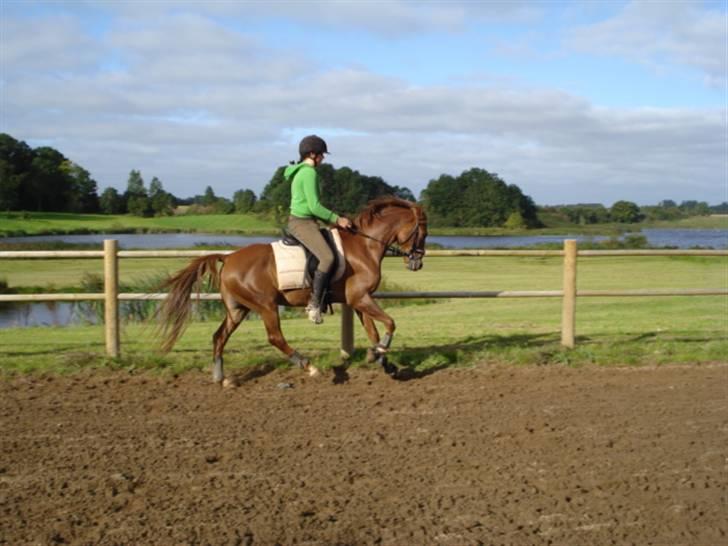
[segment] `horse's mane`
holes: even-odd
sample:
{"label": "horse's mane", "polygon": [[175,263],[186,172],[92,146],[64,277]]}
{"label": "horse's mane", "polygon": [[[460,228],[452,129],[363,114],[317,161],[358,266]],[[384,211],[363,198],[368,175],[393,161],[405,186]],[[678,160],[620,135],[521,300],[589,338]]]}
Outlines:
{"label": "horse's mane", "polygon": [[369,225],[384,208],[393,207],[408,209],[418,208],[417,204],[401,198],[393,196],[383,196],[368,202],[355,218],[354,223],[358,226],[364,227]]}

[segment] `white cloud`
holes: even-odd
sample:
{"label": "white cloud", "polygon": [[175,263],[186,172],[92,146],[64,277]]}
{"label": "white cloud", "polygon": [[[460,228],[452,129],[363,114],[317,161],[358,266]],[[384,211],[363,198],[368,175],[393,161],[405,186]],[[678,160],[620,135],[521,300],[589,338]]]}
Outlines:
{"label": "white cloud", "polygon": [[[157,175],[169,190],[180,196],[193,195],[210,184],[220,196],[248,186],[259,193],[277,167],[294,158],[298,138],[313,129],[329,139],[334,165],[351,167],[420,193],[428,181],[443,173],[458,174],[469,167],[483,167],[518,185],[540,203],[616,200],[623,197],[651,204],[665,198],[719,200],[725,199],[725,111],[720,109],[671,109],[601,108],[566,91],[512,84],[505,77],[442,85],[414,85],[401,78],[378,74],[364,68],[325,66],[325,59],[314,59],[301,70],[298,52],[269,47],[258,37],[192,12],[187,3],[183,13],[158,12],[139,20],[139,13],[126,12],[104,32],[93,35],[68,15],[40,22],[54,36],[33,41],[21,32],[6,32],[2,37],[4,83],[0,129],[30,143],[46,141],[92,172],[102,187],[110,185],[123,189],[130,169],[140,169],[147,180]],[[596,45],[615,28],[607,26],[597,31],[589,47]],[[363,8],[339,3],[326,5],[339,13]],[[235,3],[213,3],[209,10],[239,9]],[[415,11],[409,3],[399,2],[403,17]],[[585,37],[577,33],[574,43],[586,48]],[[6,17],[5,28],[14,28],[19,22]],[[661,44],[654,50],[677,52]],[[628,14],[635,27],[640,19]]]}
{"label": "white cloud", "polygon": [[527,0],[490,0],[486,2],[475,2],[467,0],[453,0],[446,2],[403,0],[370,1],[310,0],[242,1],[190,1],[173,3],[162,0],[147,0],[143,2],[116,2],[102,5],[104,9],[118,13],[132,20],[146,20],[165,17],[171,14],[201,14],[221,20],[229,19],[248,21],[252,19],[273,19],[299,22],[316,29],[356,30],[390,38],[396,38],[426,32],[458,32],[474,22],[497,22],[530,21],[541,15],[542,7]]}
{"label": "white cloud", "polygon": [[672,63],[693,68],[703,73],[708,84],[712,86],[725,86],[728,73],[728,62],[726,44],[726,14],[723,10],[703,10],[700,3],[690,0],[653,1],[635,0],[626,5],[623,10],[611,19],[572,30],[566,44],[578,51],[619,56],[649,65],[657,70],[669,70]]}
{"label": "white cloud", "polygon": [[59,75],[85,70],[99,63],[105,52],[84,30],[80,23],[72,17],[61,15],[30,20],[5,16],[0,17],[0,61],[1,77],[5,79],[35,72],[50,72]]}

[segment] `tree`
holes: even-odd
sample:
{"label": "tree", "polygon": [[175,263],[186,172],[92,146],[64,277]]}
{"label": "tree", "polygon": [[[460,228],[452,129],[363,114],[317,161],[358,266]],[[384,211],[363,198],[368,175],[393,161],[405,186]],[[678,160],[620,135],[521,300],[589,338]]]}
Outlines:
{"label": "tree", "polygon": [[156,176],[150,181],[149,196],[150,208],[155,216],[160,216],[171,215],[173,212],[173,196],[164,190],[162,183]]}
{"label": "tree", "polygon": [[16,210],[22,208],[23,194],[23,187],[27,184],[34,152],[25,142],[19,141],[7,134],[0,132],[0,210]]}
{"label": "tree", "polygon": [[126,193],[131,196],[131,195],[140,196],[147,196],[147,192],[145,188],[144,181],[139,170],[131,170],[127,182],[127,188]]}
{"label": "tree", "polygon": [[397,186],[393,186],[393,194],[398,197],[412,202],[416,202],[416,198],[412,192],[409,188]]}
{"label": "tree", "polygon": [[609,212],[602,204],[580,204],[576,205],[569,205],[556,207],[558,211],[567,217],[569,222],[582,225],[601,223],[605,223],[609,221]]}
{"label": "tree", "polygon": [[[411,191],[406,188],[400,188],[387,184],[381,177],[367,176],[347,167],[343,167],[336,169],[330,164],[322,164],[317,169],[320,185],[320,197],[323,204],[328,208],[342,214],[354,214],[368,202],[373,199],[381,196],[403,194],[413,198]],[[256,211],[273,213],[279,222],[283,222],[288,214],[291,195],[291,184],[282,176],[286,167],[279,167],[261,194],[261,198],[255,206]]]}
{"label": "tree", "polygon": [[208,185],[205,190],[204,196],[203,196],[201,205],[205,206],[210,206],[214,205],[217,198],[211,186]]}
{"label": "tree", "polygon": [[61,166],[68,160],[61,153],[50,147],[41,147],[34,150],[34,156],[31,163],[31,171],[26,184],[22,187],[21,196],[21,207],[39,211],[66,211],[70,200],[71,188],[71,179]]}
{"label": "tree", "polygon": [[725,201],[717,205],[710,208],[712,214],[728,214],[728,202]]}
{"label": "tree", "polygon": [[131,170],[127,183],[127,189],[125,193],[126,208],[129,213],[138,216],[147,216],[151,211],[147,192],[145,188],[143,179],[140,172],[136,170]]}
{"label": "tree", "polygon": [[638,205],[630,201],[620,200],[613,204],[610,210],[610,216],[612,221],[620,223],[636,223],[642,220],[643,216]]}
{"label": "tree", "polygon": [[71,184],[68,199],[67,210],[71,212],[86,213],[91,213],[98,212],[100,208],[99,201],[97,182],[91,177],[89,172],[85,169],[71,161],[65,161],[61,167],[62,171],[69,177]]}
{"label": "tree", "polygon": [[48,211],[97,212],[99,206],[96,182],[87,170],[66,158],[63,154],[53,148],[45,146],[34,149],[4,133],[0,133],[0,208]]}
{"label": "tree", "polygon": [[518,212],[526,227],[535,227],[540,225],[535,204],[529,196],[524,195],[516,185],[508,185],[496,175],[482,169],[474,168],[462,173],[457,177],[444,174],[437,179],[431,180],[421,194],[421,199],[428,212],[431,223],[435,225],[453,227],[465,226],[472,227],[495,227],[504,225],[514,212]]}
{"label": "tree", "polygon": [[276,219],[277,223],[282,224],[284,223],[289,211],[291,195],[291,190],[290,183],[286,181],[283,175],[285,167],[277,168],[268,184],[264,188],[259,202],[261,211],[265,211],[272,214]]}
{"label": "tree", "polygon": [[104,190],[99,198],[100,210],[106,214],[122,214],[124,211],[124,203],[123,198],[115,188],[109,187]]}
{"label": "tree", "polygon": [[240,213],[247,213],[253,210],[253,208],[257,200],[255,193],[249,189],[235,191],[233,198],[235,212]]}
{"label": "tree", "polygon": [[234,212],[235,208],[233,203],[230,199],[220,197],[216,199],[216,200],[212,206],[212,212],[215,214],[229,214]]}
{"label": "tree", "polygon": [[678,208],[685,214],[693,216],[700,215],[710,215],[710,209],[709,205],[705,202],[699,202],[695,200],[682,201]]}
{"label": "tree", "polygon": [[520,211],[516,210],[510,214],[504,225],[505,228],[510,229],[524,229],[528,227]]}

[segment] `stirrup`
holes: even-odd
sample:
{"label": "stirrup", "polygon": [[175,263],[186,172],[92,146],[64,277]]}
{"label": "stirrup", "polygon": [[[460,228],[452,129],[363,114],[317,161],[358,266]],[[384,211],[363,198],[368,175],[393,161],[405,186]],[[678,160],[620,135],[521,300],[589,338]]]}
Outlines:
{"label": "stirrup", "polygon": [[305,309],[309,319],[316,324],[320,324],[323,323],[323,319],[321,315],[321,311],[319,307],[312,304],[309,304]]}

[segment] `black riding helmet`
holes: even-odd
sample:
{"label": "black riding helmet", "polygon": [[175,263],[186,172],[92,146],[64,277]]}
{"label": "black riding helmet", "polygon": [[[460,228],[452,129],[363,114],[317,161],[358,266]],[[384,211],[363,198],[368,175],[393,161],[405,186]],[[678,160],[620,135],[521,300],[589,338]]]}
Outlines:
{"label": "black riding helmet", "polygon": [[310,153],[321,154],[329,153],[328,151],[326,142],[321,138],[316,135],[309,135],[302,139],[299,145],[299,152],[302,158]]}

